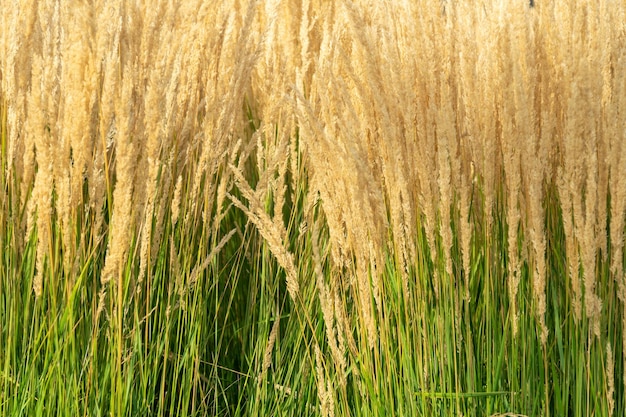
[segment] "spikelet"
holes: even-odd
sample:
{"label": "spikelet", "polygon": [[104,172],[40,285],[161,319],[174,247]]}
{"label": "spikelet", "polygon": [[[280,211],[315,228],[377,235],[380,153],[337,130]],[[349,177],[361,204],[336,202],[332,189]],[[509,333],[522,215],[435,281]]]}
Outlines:
{"label": "spikelet", "polygon": [[171,210],[171,219],[172,227],[176,225],[180,213],[181,203],[182,181],[182,175],[179,175],[175,185],[174,194],[172,199]]}
{"label": "spikelet", "polygon": [[97,162],[96,137],[96,125],[92,119],[96,104],[98,89],[98,79],[97,58],[92,46],[95,42],[96,30],[92,9],[86,5],[77,5],[61,11],[64,28],[64,35],[61,40],[63,53],[62,77],[61,81],[63,98],[62,121],[61,135],[71,150],[71,157],[65,161],[69,184],[66,184],[69,208],[65,209],[66,216],[60,215],[64,233],[63,238],[65,251],[64,258],[66,269],[76,251],[75,240],[70,236],[73,232],[72,227],[83,205],[83,186],[86,181],[90,189],[96,185],[100,179],[95,176],[94,166]]}
{"label": "spikelet", "polygon": [[529,227],[529,235],[534,267],[533,275],[533,293],[536,304],[536,312],[539,318],[542,345],[546,343],[548,330],[545,323],[546,303],[546,239],[544,227],[544,220],[545,216],[542,204],[544,197],[543,187],[544,175],[544,166],[542,162],[545,158],[540,149],[540,141],[531,137],[527,145],[526,150],[533,156],[529,164],[523,163],[525,172],[529,172],[528,176],[527,185],[526,201],[528,205],[527,210],[527,215]]}
{"label": "spikelet", "polygon": [[598,337],[600,336],[600,319],[602,306],[602,302],[595,292],[596,284],[596,263],[597,243],[596,232],[597,210],[597,158],[595,146],[590,145],[588,140],[588,146],[586,154],[586,161],[587,174],[585,202],[585,215],[583,229],[583,244],[581,249],[582,255],[586,314],[591,323],[594,334]]}
{"label": "spikelet", "polygon": [[232,195],[228,194],[233,204],[242,210],[255,225],[267,243],[271,252],[275,257],[279,265],[285,270],[287,287],[291,299],[296,302],[299,291],[298,274],[295,267],[293,255],[285,246],[286,236],[286,231],[266,213],[256,194],[250,187],[243,175],[240,169],[230,164],[230,168],[234,175],[235,181],[243,196],[248,200],[250,207],[246,207],[242,202]]}
{"label": "spikelet", "polygon": [[322,268],[322,262],[318,245],[319,243],[319,232],[317,228],[317,221],[314,224],[312,249],[317,288],[325,325],[327,340],[338,372],[344,384],[346,377],[345,371],[346,367],[345,354],[340,348],[344,345],[338,341],[338,337],[335,325],[335,305],[331,290],[326,285]]}
{"label": "spikelet", "polygon": [[614,141],[611,147],[611,157],[610,162],[611,168],[609,184],[611,199],[611,219],[609,232],[612,251],[611,256],[611,271],[614,276],[620,276],[623,270],[622,260],[622,256],[624,245],[624,228],[626,212],[626,146],[623,144],[625,139],[618,136]]}
{"label": "spikelet", "polygon": [[[37,270],[33,286],[38,297],[41,293],[45,259],[52,252],[52,237],[54,208],[52,204],[52,192],[55,187],[61,188],[54,182],[59,174],[57,167],[62,163],[56,157],[58,130],[59,126],[57,120],[59,108],[57,104],[60,97],[57,75],[60,70],[60,52],[58,48],[60,34],[59,7],[58,3],[54,6],[39,4],[39,20],[49,20],[50,24],[45,31],[41,59],[35,58],[33,73],[33,86],[39,84],[32,100],[29,104],[29,115],[35,119],[33,128],[37,130],[35,134],[38,170],[33,191],[32,210],[37,212],[37,231],[38,235],[37,254]],[[44,113],[36,117],[36,113]]]}
{"label": "spikelet", "polygon": [[[452,195],[451,182],[450,161],[448,136],[451,132],[443,131],[438,136],[438,147],[437,151],[438,163],[438,174],[437,179],[439,191],[439,210],[440,222],[439,227],[442,240],[445,272],[448,277],[453,277],[451,252],[452,246],[452,236],[450,212],[452,202],[451,193]],[[442,125],[447,123],[443,120],[440,120]]]}
{"label": "spikelet", "polygon": [[580,279],[578,271],[577,241],[575,236],[574,219],[574,205],[570,198],[578,199],[570,192],[570,186],[565,178],[564,169],[560,169],[557,182],[560,198],[562,202],[561,206],[563,213],[563,223],[565,235],[565,248],[567,263],[566,267],[571,284],[573,295],[572,303],[574,312],[574,316],[576,320],[582,319],[582,292]]}
{"label": "spikelet", "polygon": [[357,355],[358,351],[347,315],[346,308],[339,295],[339,291],[336,285],[333,292],[333,297],[334,307],[337,329],[337,339],[340,350],[342,353],[344,351],[346,344],[353,355]]}
{"label": "spikelet", "polygon": [[470,215],[470,210],[473,186],[476,181],[475,163],[472,159],[471,147],[472,139],[471,131],[474,127],[475,111],[469,103],[475,100],[473,96],[478,90],[477,83],[477,69],[472,57],[477,55],[476,37],[473,32],[475,25],[472,21],[475,16],[470,10],[465,9],[464,5],[459,5],[461,9],[457,11],[458,25],[457,31],[470,31],[470,35],[462,32],[457,36],[457,40],[462,42],[462,46],[467,53],[459,54],[458,61],[458,72],[459,98],[460,104],[456,111],[463,117],[459,117],[458,135],[458,156],[460,164],[457,181],[459,193],[460,226],[458,232],[460,236],[460,243],[462,254],[463,269],[465,277],[465,299],[469,301],[469,283],[471,252],[472,225]]}
{"label": "spikelet", "polygon": [[[21,208],[26,206],[27,191],[34,181],[35,169],[35,150],[36,137],[23,133],[28,129],[27,124],[30,95],[26,93],[32,88],[36,91],[42,87],[33,85],[41,82],[33,71],[34,61],[37,55],[41,54],[42,43],[38,35],[37,19],[38,15],[38,1],[14,1],[2,8],[3,36],[0,36],[4,42],[1,47],[3,58],[0,62],[0,66],[2,74],[0,87],[6,107],[8,147],[7,152],[8,170],[7,177],[18,181]],[[39,112],[31,115],[36,118],[41,117]]]}
{"label": "spikelet", "polygon": [[507,195],[507,219],[508,233],[507,237],[508,251],[508,282],[509,298],[511,303],[513,316],[512,323],[514,337],[517,333],[518,325],[517,296],[521,272],[519,264],[518,245],[518,230],[520,218],[520,214],[517,199],[518,191],[520,187],[519,160],[519,153],[515,151],[515,147],[509,150],[505,164],[506,169]]}
{"label": "spikelet", "polygon": [[606,391],[609,416],[613,416],[615,407],[615,390],[614,361],[613,353],[610,342],[607,342],[606,347],[606,374],[607,386]]}
{"label": "spikelet", "polygon": [[[509,80],[505,87],[502,105],[505,116],[502,121],[502,143],[507,204],[506,214],[508,230],[507,240],[508,248],[508,287],[513,317],[512,321],[513,335],[517,334],[518,326],[517,295],[521,275],[518,247],[518,230],[521,217],[519,202],[519,193],[522,187],[522,173],[529,173],[537,167],[543,165],[542,156],[537,151],[535,141],[527,141],[524,156],[525,162],[523,164],[519,147],[515,142],[515,137],[530,138],[534,136],[535,115],[533,111],[533,74],[531,70],[533,64],[527,62],[531,40],[525,35],[528,31],[524,26],[524,16],[521,7],[518,13],[509,17],[513,24],[508,40],[512,45],[507,46],[507,52],[513,55],[510,65],[506,65],[505,79]],[[532,238],[539,241],[535,247],[539,270],[535,272],[535,293],[538,300],[542,297],[538,294],[544,292],[541,282],[543,251],[540,245],[543,245],[541,223],[542,219],[532,220]],[[542,178],[535,173],[529,184],[532,188],[526,200],[532,203],[530,217],[540,214],[542,207],[538,206],[543,196],[538,189],[541,185]],[[542,301],[539,300],[539,310],[543,310]],[[534,160],[534,164],[528,165],[528,159]],[[542,328],[542,336],[546,333]]]}
{"label": "spikelet", "polygon": [[465,290],[463,296],[465,301],[470,302],[470,297],[469,293],[470,289],[470,278],[471,268],[470,264],[471,258],[471,250],[472,228],[470,217],[471,182],[465,175],[461,180],[461,191],[459,196],[460,204],[460,226],[458,232],[460,235],[460,241],[462,253],[462,258],[464,277],[464,282]]}
{"label": "spikelet", "polygon": [[278,314],[276,319],[272,327],[266,347],[263,358],[262,366],[261,371],[257,378],[257,381],[260,385],[265,379],[268,371],[271,365],[271,361],[274,345],[276,341],[280,327],[280,315]]}
{"label": "spikelet", "polygon": [[40,138],[37,142],[37,157],[38,173],[35,177],[31,200],[29,200],[27,211],[27,226],[26,237],[30,236],[35,226],[37,231],[37,249],[36,272],[33,283],[33,289],[36,296],[40,296],[42,292],[43,282],[44,258],[49,246],[51,237],[50,233],[52,225],[50,224],[52,212],[51,197],[50,193],[53,187],[52,160],[50,153],[50,140],[49,135],[46,131],[46,121],[44,117],[42,96],[43,78],[43,63],[41,58],[35,56],[33,64],[33,75],[34,81],[28,101],[28,111],[33,114],[25,122],[25,137]]}
{"label": "spikelet", "polygon": [[316,343],[315,346],[316,376],[317,381],[318,397],[320,401],[320,415],[323,417],[334,417],[334,399],[331,381],[327,381],[321,352],[319,347]]}
{"label": "spikelet", "polygon": [[136,146],[131,140],[132,121],[130,112],[132,89],[132,84],[128,82],[122,85],[122,91],[116,103],[117,113],[115,118],[119,121],[115,140],[117,157],[117,181],[113,196],[113,215],[111,221],[110,234],[106,258],[100,282],[104,285],[114,278],[121,277],[121,270],[128,254],[132,237],[133,219],[135,215],[133,207],[133,187],[135,180],[135,170],[138,150]]}
{"label": "spikelet", "polygon": [[164,99],[161,84],[167,81],[160,72],[154,71],[148,81],[144,111],[144,123],[148,128],[142,144],[144,148],[138,170],[137,180],[141,179],[141,183],[137,184],[137,194],[135,203],[140,211],[143,205],[143,213],[141,221],[140,260],[140,266],[138,282],[142,281],[150,262],[151,245],[158,246],[158,242],[153,242],[153,237],[157,236],[152,226],[155,214],[157,199],[157,178],[161,165],[160,157],[162,146],[167,146],[164,135],[165,129],[163,120],[167,119],[161,104]]}
{"label": "spikelet", "polygon": [[202,263],[195,266],[190,275],[188,282],[189,285],[194,285],[199,278],[200,274],[214,261],[214,257],[219,253],[232,237],[236,233],[237,229],[233,229],[221,239],[217,245],[213,248],[209,254]]}
{"label": "spikelet", "polygon": [[582,215],[583,208],[581,191],[582,187],[582,173],[584,168],[580,162],[581,158],[578,156],[583,155],[581,139],[575,132],[574,120],[568,119],[565,124],[563,144],[563,166],[559,167],[557,182],[558,189],[563,211],[563,222],[566,239],[566,253],[569,275],[574,296],[572,303],[576,319],[581,319],[582,303],[582,288],[579,275],[579,257],[578,253],[579,231],[583,224]]}

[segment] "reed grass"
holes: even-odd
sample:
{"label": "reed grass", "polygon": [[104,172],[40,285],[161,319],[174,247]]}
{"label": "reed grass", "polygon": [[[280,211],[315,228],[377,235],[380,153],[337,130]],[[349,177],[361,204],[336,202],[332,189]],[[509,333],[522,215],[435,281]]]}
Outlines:
{"label": "reed grass", "polygon": [[483,2],[254,0],[166,2],[15,0],[3,6],[0,42],[0,415],[14,416],[320,415],[615,416],[626,415],[626,249],[626,5],[623,1]]}

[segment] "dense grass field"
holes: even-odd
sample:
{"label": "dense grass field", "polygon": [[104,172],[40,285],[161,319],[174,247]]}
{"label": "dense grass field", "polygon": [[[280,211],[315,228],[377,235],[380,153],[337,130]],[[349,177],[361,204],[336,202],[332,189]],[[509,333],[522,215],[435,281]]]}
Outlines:
{"label": "dense grass field", "polygon": [[626,1],[509,1],[219,0],[156,1],[152,0],[5,0],[0,13],[0,416],[626,416],[626,252]]}

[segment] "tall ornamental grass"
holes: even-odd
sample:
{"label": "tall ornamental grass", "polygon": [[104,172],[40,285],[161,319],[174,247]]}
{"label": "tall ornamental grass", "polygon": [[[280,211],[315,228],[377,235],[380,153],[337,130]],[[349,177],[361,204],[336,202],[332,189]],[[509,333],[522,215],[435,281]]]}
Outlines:
{"label": "tall ornamental grass", "polygon": [[441,416],[621,416],[626,414],[626,253],[626,2],[620,1],[473,1],[250,0],[126,1],[5,0],[0,11],[0,415],[7,416]]}

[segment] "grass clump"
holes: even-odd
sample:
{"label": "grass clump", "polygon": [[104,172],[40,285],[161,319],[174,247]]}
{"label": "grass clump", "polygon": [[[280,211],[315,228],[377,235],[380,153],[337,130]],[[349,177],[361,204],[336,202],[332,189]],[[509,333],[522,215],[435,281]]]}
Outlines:
{"label": "grass clump", "polygon": [[55,1],[20,1],[2,10],[0,80],[0,415],[323,415],[434,415],[617,416],[625,413],[625,286],[626,145],[623,128],[626,91],[624,5],[601,2],[484,2],[402,2],[374,5],[359,1],[322,2],[315,0],[208,2],[75,2],[65,8]]}

